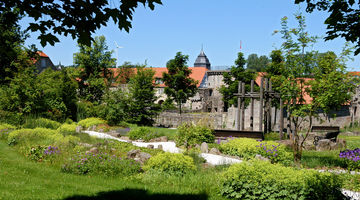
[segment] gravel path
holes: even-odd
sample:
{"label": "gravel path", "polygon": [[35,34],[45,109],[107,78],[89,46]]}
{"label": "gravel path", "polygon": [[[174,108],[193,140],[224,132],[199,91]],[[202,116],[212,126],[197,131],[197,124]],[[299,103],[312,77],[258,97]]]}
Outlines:
{"label": "gravel path", "polygon": [[[205,153],[202,153],[199,155],[205,159],[207,163],[214,165],[219,165],[228,164],[239,163],[243,161],[241,160],[232,158],[220,155],[217,155]],[[176,144],[173,142],[148,142],[150,143],[142,142],[132,142],[133,145],[140,147],[146,147],[149,145],[154,145],[154,148],[158,148],[159,145],[162,145],[162,149],[167,152],[176,153],[181,153],[182,149],[176,147]],[[97,138],[111,139],[123,142],[128,142],[128,141],[120,139],[110,135],[103,133],[92,131],[83,131],[86,133],[92,136],[99,137]]]}

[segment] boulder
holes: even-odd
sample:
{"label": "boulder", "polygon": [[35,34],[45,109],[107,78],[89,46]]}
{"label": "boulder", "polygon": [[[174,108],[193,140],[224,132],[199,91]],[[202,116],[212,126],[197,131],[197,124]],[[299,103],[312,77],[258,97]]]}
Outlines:
{"label": "boulder", "polygon": [[256,154],[255,159],[258,159],[264,161],[270,161],[270,159],[264,157],[258,154]]}
{"label": "boulder", "polygon": [[97,147],[94,147],[90,149],[89,152],[95,154],[99,153],[99,151]]}
{"label": "boulder", "polygon": [[130,150],[127,154],[127,157],[130,159],[134,159],[141,151],[138,149],[134,150]]}
{"label": "boulder", "polygon": [[338,144],[338,148],[341,149],[346,149],[347,144],[346,146],[346,140],[342,139],[337,139],[336,143]]}
{"label": "boulder", "polygon": [[105,130],[101,128],[97,131],[103,133],[104,131]]}
{"label": "boulder", "polygon": [[211,148],[209,152],[211,154],[219,155],[222,153],[216,148]]}
{"label": "boulder", "polygon": [[163,146],[162,145],[158,145],[157,149],[162,150],[163,150]]}
{"label": "boulder", "polygon": [[328,139],[323,139],[319,140],[317,145],[316,146],[316,150],[319,151],[326,151],[331,150],[331,146],[330,145],[334,142],[330,142],[332,141]]}
{"label": "boulder", "polygon": [[131,150],[127,153],[127,157],[130,159],[132,159],[141,163],[142,164],[150,158],[151,158],[151,155],[147,153],[143,152],[139,151],[141,150],[135,149],[137,150]]}
{"label": "boulder", "polygon": [[146,148],[153,149],[154,149],[154,145],[150,144],[146,146],[148,147]]}
{"label": "boulder", "polygon": [[208,153],[209,149],[208,148],[208,144],[205,142],[203,142],[200,147],[201,153]]}
{"label": "boulder", "polygon": [[94,146],[92,145],[87,143],[83,143],[79,142],[78,145],[81,146],[87,147],[90,148]]}
{"label": "boulder", "polygon": [[82,126],[77,126],[76,128],[76,132],[79,133],[81,132],[82,128]]}
{"label": "boulder", "polygon": [[159,137],[161,143],[162,142],[168,142],[168,137],[166,136],[161,136],[163,137]]}

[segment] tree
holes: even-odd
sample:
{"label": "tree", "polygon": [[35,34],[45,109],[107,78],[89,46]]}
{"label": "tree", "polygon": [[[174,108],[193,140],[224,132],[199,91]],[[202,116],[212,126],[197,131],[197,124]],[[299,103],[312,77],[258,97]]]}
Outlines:
{"label": "tree", "polygon": [[91,45],[92,36],[91,35],[102,26],[106,26],[110,18],[116,24],[121,31],[123,29],[128,32],[131,27],[131,22],[133,13],[136,7],[137,8],[139,3],[150,8],[152,11],[155,7],[155,4],[161,4],[161,0],[121,0],[117,8],[114,1],[103,0],[89,1],[77,1],[61,0],[57,1],[49,0],[38,1],[16,0],[2,0],[0,3],[0,14],[8,10],[18,10],[20,14],[32,18],[35,22],[30,23],[27,29],[35,32],[39,31],[41,35],[37,38],[41,40],[41,45],[44,46],[48,43],[52,45],[59,40],[56,35],[71,35],[73,39],[77,38],[79,43],[89,46]]}
{"label": "tree", "polygon": [[324,38],[329,41],[338,37],[342,37],[349,42],[356,43],[355,55],[358,55],[360,52],[360,8],[359,10],[360,0],[336,0],[332,1],[326,0],[295,0],[295,3],[298,4],[306,1],[307,5],[306,12],[313,12],[314,9],[325,11],[330,13],[329,17],[325,20],[325,24],[327,24],[327,36]]}
{"label": "tree", "polygon": [[[293,125],[293,129],[290,137],[293,143],[294,159],[295,163],[299,164],[302,156],[303,144],[310,132],[313,118],[317,117],[320,109],[327,113],[332,109],[337,108],[349,100],[350,96],[349,92],[353,89],[354,85],[351,79],[345,72],[345,66],[343,63],[344,57],[338,58],[331,53],[320,54],[314,51],[309,52],[305,52],[305,48],[315,42],[315,37],[309,36],[305,29],[305,18],[300,14],[296,14],[296,18],[298,22],[298,28],[289,28],[287,24],[287,17],[282,18],[282,29],[280,32],[284,41],[282,45],[281,51],[273,51],[272,57],[273,61],[270,69],[274,75],[271,77],[277,87],[276,90],[281,91],[281,97],[287,105],[290,120]],[[300,128],[306,121],[308,125],[304,139],[299,136]],[[304,74],[308,73],[308,69],[313,76],[310,80],[303,78]],[[313,98],[310,103],[304,100],[305,94]],[[283,73],[279,74],[279,69],[283,69]]]}
{"label": "tree", "polygon": [[269,61],[268,57],[263,55],[263,56],[258,57],[257,54],[250,54],[247,59],[246,64],[247,62],[247,66],[246,69],[249,70],[256,72],[261,72],[265,71],[266,66],[268,65]]}
{"label": "tree", "polygon": [[[22,30],[21,32],[20,26],[17,24],[21,18],[20,13],[16,10],[11,10],[7,9],[0,13],[0,62],[0,84],[8,84],[10,81],[16,74],[19,70],[19,65],[16,66],[16,63],[30,61],[30,58],[36,59],[35,55],[30,53],[30,50],[36,51],[33,49],[26,49],[22,47],[27,36]],[[21,56],[25,60],[20,60]],[[28,57],[23,56],[25,53]],[[27,67],[30,63],[26,64]],[[25,67],[24,65],[20,67]],[[23,51],[27,51],[26,53]]]}
{"label": "tree", "polygon": [[80,51],[74,54],[74,62],[80,70],[79,73],[79,92],[81,97],[91,102],[100,102],[103,95],[107,90],[109,88],[109,84],[105,84],[113,82],[111,72],[108,68],[115,67],[115,59],[111,57],[113,51],[108,51],[108,47],[106,44],[104,35],[99,37],[95,37],[95,39],[91,46],[79,44]]}
{"label": "tree", "polygon": [[171,101],[175,100],[179,109],[179,113],[182,114],[182,103],[185,103],[189,98],[194,96],[197,90],[197,83],[194,79],[190,78],[191,71],[186,64],[188,60],[188,56],[180,54],[182,52],[178,52],[175,57],[175,58],[168,61],[166,66],[167,66],[168,73],[163,72],[163,81],[166,87],[164,91],[167,96],[167,99]]}
{"label": "tree", "polygon": [[223,80],[225,85],[221,86],[220,91],[220,92],[223,96],[223,100],[226,108],[232,105],[237,106],[237,97],[232,94],[237,93],[238,93],[238,87],[239,81],[245,82],[246,84],[246,91],[250,91],[250,87],[251,79],[252,81],[255,77],[255,76],[254,72],[249,71],[244,68],[246,62],[243,56],[243,52],[239,52],[238,57],[235,61],[235,66],[231,66],[230,72],[225,72],[223,76],[224,78]]}
{"label": "tree", "polygon": [[158,99],[156,98],[154,87],[154,77],[155,71],[150,69],[146,69],[145,66],[138,66],[136,75],[130,79],[129,85],[130,100],[128,103],[128,108],[129,122],[134,123],[140,125],[144,125],[151,126],[154,122],[154,117],[158,114],[160,110],[160,106],[154,102]]}

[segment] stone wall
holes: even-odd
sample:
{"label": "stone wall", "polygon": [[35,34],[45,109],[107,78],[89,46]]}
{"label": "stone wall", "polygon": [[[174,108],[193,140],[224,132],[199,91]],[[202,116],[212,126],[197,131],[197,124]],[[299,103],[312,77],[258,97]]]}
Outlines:
{"label": "stone wall", "polygon": [[[181,117],[178,113],[164,112],[157,117],[155,125],[159,126],[172,127],[176,127],[183,122],[197,122],[201,120],[207,121],[209,123],[216,129],[220,129],[237,130],[237,108],[233,107],[229,107],[228,112],[221,112],[209,113],[205,112],[199,113],[183,113]],[[351,120],[350,112],[351,106],[347,105],[342,107],[339,111],[333,111],[331,117],[327,117],[320,113],[320,119],[313,119],[313,125],[334,126],[340,126],[341,128],[350,124]],[[279,131],[279,121],[280,111],[272,107],[272,117],[271,121],[273,131]],[[259,101],[254,101],[254,131],[259,131]],[[250,106],[248,106],[245,111],[245,130],[250,130]],[[287,121],[286,118],[286,110],[284,110],[284,128],[286,128]],[[308,122],[304,122],[302,128],[306,128]]]}

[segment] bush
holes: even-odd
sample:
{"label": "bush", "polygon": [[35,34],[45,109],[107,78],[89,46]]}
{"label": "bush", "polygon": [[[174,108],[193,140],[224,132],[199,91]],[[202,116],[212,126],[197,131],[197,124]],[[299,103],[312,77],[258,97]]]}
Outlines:
{"label": "bush", "polygon": [[46,128],[55,130],[59,128],[61,125],[61,123],[48,119],[44,118],[38,118],[36,119],[29,119],[25,120],[25,124],[22,125],[23,128],[28,128],[32,129],[40,127],[41,128]]}
{"label": "bush", "polygon": [[4,124],[0,124],[0,139],[4,139],[3,140],[8,138],[8,135],[11,131],[16,129],[16,127],[12,125],[3,123]]}
{"label": "bush", "polygon": [[134,174],[140,172],[141,168],[139,163],[133,160],[126,159],[105,153],[93,154],[89,153],[82,154],[84,153],[79,153],[75,157],[71,158],[68,163],[67,163],[62,167],[62,171],[65,172],[83,175],[88,174],[100,174],[108,176],[112,176],[119,175],[125,176]]}
{"label": "bush", "polygon": [[78,124],[79,125],[85,128],[88,128],[92,126],[96,126],[102,124],[106,124],[106,121],[99,118],[96,118],[93,117],[89,118],[79,121]]}
{"label": "bush", "polygon": [[44,128],[38,128],[34,129],[21,129],[13,131],[9,134],[8,139],[8,144],[11,145],[20,145],[26,148],[27,147],[31,147],[39,145],[42,146],[46,146],[53,145],[65,147],[73,146],[79,142],[79,138],[77,137],[71,136],[67,136],[65,137],[61,134],[58,131]]}
{"label": "bush", "polygon": [[183,123],[182,125],[177,128],[177,132],[176,143],[178,146],[185,145],[187,148],[195,145],[196,144],[201,144],[202,142],[213,143],[215,139],[214,135],[212,131],[208,126],[202,125],[197,125],[190,123]]}
{"label": "bush", "polygon": [[264,137],[266,141],[269,140],[273,141],[280,140],[280,134],[276,132],[272,132],[264,134]]}
{"label": "bush", "polygon": [[288,165],[292,162],[292,154],[286,151],[286,147],[275,142],[269,141],[265,142],[261,142],[254,139],[244,138],[236,138],[238,139],[233,139],[226,143],[220,144],[220,151],[226,154],[240,157],[247,160],[254,158],[258,154],[270,159],[274,163],[279,162]]}
{"label": "bush", "polygon": [[176,174],[181,175],[188,172],[195,171],[196,167],[192,158],[186,155],[173,153],[165,152],[166,153],[161,153],[154,156],[150,158],[144,166],[143,169],[146,171],[153,171],[163,173]]}
{"label": "bush", "polygon": [[66,135],[70,135],[76,133],[76,129],[77,125],[75,124],[64,124],[62,125],[57,129],[61,134]]}
{"label": "bush", "polygon": [[141,139],[145,141],[148,141],[154,138],[156,138],[162,136],[164,136],[163,135],[156,132],[150,128],[148,127],[139,127],[137,128],[133,128],[129,131],[128,135],[131,140],[134,140]]}
{"label": "bush", "polygon": [[321,173],[314,170],[300,170],[282,166],[278,164],[271,164],[270,162],[258,161],[251,162],[244,162],[230,166],[228,170],[224,172],[223,177],[221,192],[222,195],[228,198],[237,199],[307,199],[311,199],[315,200],[320,199],[342,199],[341,186],[341,181],[336,177],[338,176],[328,173]]}
{"label": "bush", "polygon": [[8,111],[0,110],[0,122],[16,125],[21,125],[23,122],[24,118],[22,113],[20,113],[16,112],[16,113]]}

